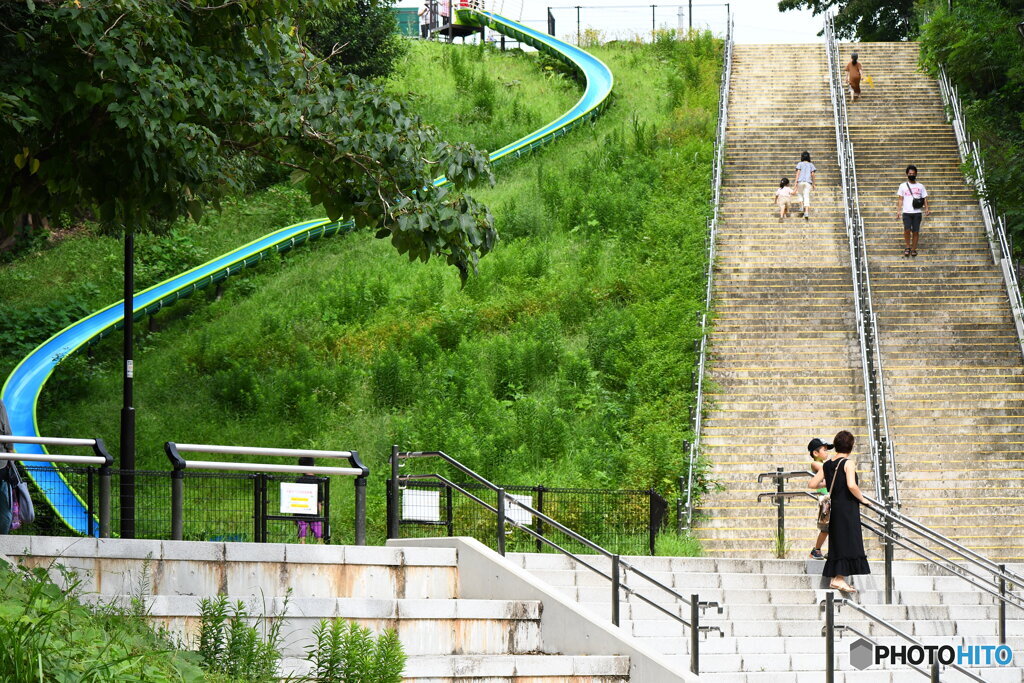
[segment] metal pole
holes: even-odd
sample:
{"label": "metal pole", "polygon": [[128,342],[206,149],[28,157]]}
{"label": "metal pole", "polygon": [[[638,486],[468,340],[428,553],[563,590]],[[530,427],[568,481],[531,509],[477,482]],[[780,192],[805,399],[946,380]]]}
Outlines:
{"label": "metal pole", "polygon": [[548,34],[553,36],[555,35],[556,27],[555,20],[550,7],[549,7],[547,12],[548,22]]}
{"label": "metal pole", "polygon": [[506,520],[505,497],[505,490],[501,487],[497,491],[497,542],[499,555],[505,556],[505,524]]}
{"label": "metal pole", "polygon": [[173,540],[183,540],[183,486],[184,470],[176,469],[171,474],[172,493],[171,491],[171,510],[172,530],[171,534]]}
{"label": "metal pole", "polygon": [[453,491],[452,487],[445,485],[446,497],[446,508],[447,530],[449,537],[454,536],[454,526]]}
{"label": "metal pole", "polygon": [[998,606],[998,625],[999,641],[1001,645],[1006,645],[1006,604],[1005,600],[1006,594],[1005,564],[998,565],[1000,571],[999,584],[999,591],[1001,599]]}
{"label": "metal pole", "polygon": [[87,535],[91,537],[95,535],[95,527],[93,510],[94,474],[93,468],[88,468],[87,473],[87,490],[86,494],[87,508]]}
{"label": "metal pole", "polygon": [[700,631],[699,626],[699,602],[697,594],[692,594],[690,608],[691,617],[690,626],[690,669],[693,674],[699,675],[699,635]]}
{"label": "metal pole", "polygon": [[[536,487],[537,495],[537,510],[542,513],[544,513],[544,495],[545,487],[542,485]],[[537,535],[544,536],[544,523],[539,519],[537,519]],[[543,552],[544,545],[539,537],[536,541],[536,551],[539,553]]]}
{"label": "metal pole", "polygon": [[135,411],[133,405],[133,388],[134,366],[133,356],[134,262],[134,227],[130,223],[126,227],[124,243],[123,314],[123,395],[120,424],[120,449],[119,462],[122,473],[120,479],[121,519],[120,534],[122,538],[135,538],[135,532]]}
{"label": "metal pole", "polygon": [[650,489],[647,491],[649,502],[649,554],[653,556],[656,554],[655,549],[656,544],[657,524],[655,505],[654,497],[656,493],[654,489]]}
{"label": "metal pole", "polygon": [[656,5],[652,4],[651,6],[652,12],[652,36],[653,38],[653,34],[656,30],[656,22],[655,13]]}
{"label": "metal pole", "polygon": [[355,489],[355,545],[366,545],[366,506],[367,476],[357,476],[354,483]]}
{"label": "metal pole", "polygon": [[266,476],[262,473],[256,473],[253,479],[254,517],[254,541],[258,543],[265,541],[261,532],[262,528],[262,494],[261,487],[262,479]]}
{"label": "metal pole", "polygon": [[612,565],[611,576],[612,581],[611,610],[611,621],[615,626],[619,626],[620,622],[620,604],[619,600],[620,590],[620,557],[617,553],[611,556]]}
{"label": "metal pole", "polygon": [[688,0],[688,28],[692,31],[693,24],[692,23],[692,0]]}
{"label": "metal pole", "polygon": [[395,539],[400,537],[399,522],[399,509],[400,503],[398,485],[398,470],[399,468],[398,457],[399,450],[397,445],[392,445],[390,460],[391,468],[391,474],[387,486],[387,539]]}
{"label": "metal pole", "polygon": [[581,6],[576,6],[577,14],[577,46],[579,46],[581,41],[580,20],[580,12]]}
{"label": "metal pole", "polygon": [[105,466],[100,468],[99,475],[99,511],[100,537],[105,538],[111,537],[111,472],[110,467]]}
{"label": "metal pole", "polygon": [[777,467],[777,521],[777,541],[780,557],[784,554],[785,545],[783,541],[785,532],[784,525],[785,520],[784,513],[784,495],[785,481],[783,475],[784,469],[781,467]]}
{"label": "metal pole", "polygon": [[893,542],[892,540],[894,529],[891,517],[887,515],[885,522],[884,559],[885,583],[885,600],[886,604],[892,604],[894,580],[893,579]]}
{"label": "metal pole", "polygon": [[932,662],[930,669],[930,681],[933,683],[940,683],[939,668],[939,662],[936,658]]}
{"label": "metal pole", "polygon": [[[331,525],[330,502],[331,498],[330,489],[330,477],[322,477],[323,487],[323,544],[331,544]],[[359,493],[358,484],[356,484],[356,505],[358,511],[359,501]],[[356,533],[357,539],[359,534],[358,523],[358,518],[357,516],[356,529]],[[363,493],[363,505],[365,510],[365,487]],[[365,520],[363,526],[365,535]]]}
{"label": "metal pole", "polygon": [[826,658],[825,683],[834,683],[834,611],[834,591],[829,590],[826,594],[826,606],[825,641]]}

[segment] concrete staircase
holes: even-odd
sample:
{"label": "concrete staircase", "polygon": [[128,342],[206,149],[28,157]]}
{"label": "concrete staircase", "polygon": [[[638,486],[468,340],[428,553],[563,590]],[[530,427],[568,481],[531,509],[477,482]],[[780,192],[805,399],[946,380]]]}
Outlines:
{"label": "concrete staircase", "polygon": [[395,628],[409,657],[403,678],[418,683],[542,683],[622,683],[631,680],[677,682],[696,679],[675,673],[647,657],[605,619],[595,619],[560,595],[525,591],[521,600],[499,594],[502,588],[524,586],[533,579],[470,539],[460,539],[449,547],[375,547],[193,542],[0,536],[0,553],[31,567],[59,564],[79,572],[85,599],[122,604],[138,593],[142,579],[150,618],[186,643],[194,643],[199,630],[199,599],[223,594],[251,605],[250,612],[264,622],[283,619],[284,651],[282,675],[306,674],[305,650],[312,642],[310,631],[322,619],[338,618],[357,622],[377,632]]}
{"label": "concrete staircase", "polygon": [[[706,497],[695,531],[708,556],[770,557],[776,549],[775,513],[769,503],[756,504],[756,492],[774,488],[769,483],[757,485],[757,473],[776,469],[810,469],[806,445],[815,435],[828,439],[843,428],[862,438],[866,431],[858,340],[856,336],[848,244],[843,217],[825,51],[820,45],[739,45],[735,46],[715,274],[715,325],[711,339],[710,374],[712,385],[702,437],[703,452],[711,464],[711,476],[725,488]],[[818,167],[811,220],[793,216],[780,224],[772,199],[782,176],[794,179],[794,166],[805,149]],[[813,501],[806,499],[788,505],[786,540],[796,558],[806,555],[817,535],[813,522]],[[862,486],[872,489],[869,467],[859,466]],[[797,479],[789,487],[806,488],[806,480]]]}
{"label": "concrete staircase", "polygon": [[[896,448],[898,473],[904,512],[976,551],[998,560],[1024,560],[1024,364],[1000,270],[994,264],[977,200],[962,176],[954,131],[946,121],[937,82],[917,70],[918,49],[915,43],[873,43],[841,46],[843,64],[855,48],[875,87],[865,87],[863,97],[848,107],[880,337],[891,432]],[[917,258],[903,259],[902,225],[896,216],[896,192],[907,164],[915,164],[929,193],[932,216],[924,219]]]}
{"label": "concrete staircase", "polygon": [[[822,634],[823,617],[819,605],[826,595],[820,575],[821,563],[798,560],[750,560],[711,558],[635,557],[627,561],[683,594],[699,593],[700,599],[720,601],[726,608],[721,617],[708,610],[700,623],[721,626],[725,636],[710,635],[700,643],[700,680],[745,683],[822,682],[825,665],[825,646]],[[997,645],[995,601],[957,577],[938,575],[921,562],[894,563],[895,605],[884,605],[882,566],[872,563],[872,576],[853,577],[862,605],[926,645]],[[548,554],[511,554],[507,556],[599,617],[608,618],[611,600],[607,581],[563,556]],[[689,668],[689,636],[682,626],[632,596],[621,604],[621,626],[681,669]],[[849,633],[836,641],[837,681],[864,683],[918,681],[925,679],[904,665],[874,665],[862,672],[851,667],[848,647],[858,637]],[[848,607],[837,614],[836,623],[854,626],[884,645],[905,644]],[[1024,681],[1024,663],[1017,654],[1016,667],[969,668],[987,682]],[[1018,654],[1024,647],[1024,614],[1008,611],[1007,644]],[[662,593],[648,593],[642,580],[625,580],[667,608]],[[941,675],[944,681],[966,680],[960,673],[948,672]],[[587,561],[607,570],[605,558],[587,557]],[[689,607],[682,606],[681,616],[689,620]]]}

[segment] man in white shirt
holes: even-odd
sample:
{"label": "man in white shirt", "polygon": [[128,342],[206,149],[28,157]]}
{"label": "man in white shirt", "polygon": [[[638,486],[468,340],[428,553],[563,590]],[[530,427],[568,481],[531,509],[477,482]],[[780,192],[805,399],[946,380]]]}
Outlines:
{"label": "man in white shirt", "polygon": [[901,184],[898,189],[897,218],[902,217],[904,228],[904,240],[905,244],[904,257],[916,257],[920,229],[923,215],[930,215],[930,208],[927,200],[928,194],[923,184],[916,182],[917,176],[917,167],[909,164],[906,169],[907,182]]}

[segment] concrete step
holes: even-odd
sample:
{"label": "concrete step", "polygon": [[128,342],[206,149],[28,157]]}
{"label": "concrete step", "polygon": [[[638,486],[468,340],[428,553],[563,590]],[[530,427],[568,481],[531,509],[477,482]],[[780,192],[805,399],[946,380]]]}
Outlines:
{"label": "concrete step", "polygon": [[[402,679],[425,683],[447,683],[455,681],[490,683],[498,681],[513,683],[537,683],[548,681],[562,683],[626,683],[629,679],[629,657],[611,656],[518,655],[492,656],[455,655],[451,656],[411,656],[407,660]],[[282,663],[282,674],[300,677],[311,675],[309,663],[289,658]]]}

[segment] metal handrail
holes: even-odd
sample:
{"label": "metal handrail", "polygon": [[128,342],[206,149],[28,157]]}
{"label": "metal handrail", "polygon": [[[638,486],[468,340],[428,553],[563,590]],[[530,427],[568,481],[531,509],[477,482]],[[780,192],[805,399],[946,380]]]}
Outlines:
{"label": "metal handrail", "polygon": [[[714,607],[720,615],[723,611],[721,604],[715,601],[700,601],[697,594],[692,594],[689,599],[630,563],[521,500],[507,496],[504,489],[494,484],[442,451],[424,451],[402,452],[394,445],[391,455],[392,475],[388,485],[388,538],[399,538],[399,493],[402,481],[434,479],[461,493],[497,516],[498,552],[505,555],[505,525],[510,525],[569,557],[591,571],[610,581],[613,592],[611,622],[619,626],[619,602],[620,590],[637,598],[690,630],[691,671],[699,674],[699,633],[717,631],[721,637],[725,635],[720,626],[700,625],[699,612]],[[434,473],[399,475],[400,460],[437,457],[497,494],[497,504],[493,506],[442,475]],[[505,514],[507,503],[512,503],[542,522],[611,561],[612,569],[610,574],[588,562],[580,556]],[[690,607],[691,619],[687,620],[638,591],[640,587],[631,587],[624,584],[629,572],[648,582],[650,587],[660,591]],[[620,578],[620,568],[626,571]]]}
{"label": "metal handrail", "polygon": [[[337,451],[302,449],[289,449],[177,443],[168,441],[163,446],[172,467],[171,523],[173,540],[182,540],[184,527],[184,470],[189,469],[206,469],[210,470],[284,474],[306,474],[326,476],[353,476],[354,480],[355,545],[366,545],[366,486],[370,470],[361,460],[357,451]],[[186,460],[180,456],[181,452],[233,455],[249,455],[304,458],[348,459],[350,467],[337,467],[310,465],[286,465],[224,461]]]}
{"label": "metal handrail", "polygon": [[[825,613],[826,624],[824,628],[826,641],[826,681],[831,682],[834,676],[834,631],[850,631],[873,644],[877,644],[869,635],[852,626],[834,624],[834,616],[844,606],[851,608],[875,623],[885,628],[897,636],[914,645],[925,647],[922,643],[878,615],[850,600],[845,598],[836,599],[833,591],[828,591],[824,600],[818,605]],[[909,667],[934,681],[939,681],[939,661],[935,659],[929,672],[912,663],[906,663]],[[984,679],[955,663],[945,665],[980,683],[985,683]]]}
{"label": "metal handrail", "polygon": [[955,133],[962,163],[971,165],[972,171],[970,182],[975,186],[979,199],[979,204],[992,251],[993,262],[1001,268],[1021,349],[1024,355],[1024,304],[1016,271],[1012,266],[1012,251],[1005,224],[1005,217],[1000,215],[987,197],[983,164],[978,144],[971,139],[966,127],[957,87],[951,83],[944,67],[940,65],[938,82],[948,117]]}
{"label": "metal handrail", "polygon": [[690,447],[686,496],[687,500],[686,529],[692,528],[693,508],[693,479],[700,448],[704,394],[704,386],[709,330],[709,319],[712,303],[715,248],[720,210],[721,187],[728,116],[728,101],[730,89],[733,45],[733,23],[731,18],[727,24],[719,98],[718,116],[712,184],[713,194],[713,214],[708,231],[707,277],[705,303],[701,316],[701,337],[698,366],[696,374],[696,407],[694,411],[694,436]]}
{"label": "metal handrail", "polygon": [[[970,581],[965,574],[975,577],[985,582],[987,586],[974,585],[985,590],[999,590],[1000,581],[1024,587],[1024,576],[1007,569],[1002,565],[974,551],[912,518],[892,509],[887,509],[878,501],[865,496],[869,504],[868,509],[881,517],[879,521],[873,523],[885,526],[886,521],[894,528],[890,538],[899,545],[947,571],[966,580]],[[952,559],[943,556],[919,542],[906,537],[907,532],[919,536],[928,542],[939,546],[971,565],[993,575],[993,579],[986,579],[980,575],[955,563]],[[1002,601],[1024,609],[1024,598],[1008,592],[1005,597],[998,594],[993,594]],[[863,523],[863,516],[861,524],[884,539],[888,533]],[[895,527],[899,527],[904,533],[900,534]],[[932,556],[939,556],[938,561]]]}
{"label": "metal handrail", "polygon": [[0,434],[0,444],[17,444],[92,448],[94,455],[88,456],[47,453],[36,454],[7,452],[0,447],[0,461],[57,463],[62,464],[99,466],[99,509],[96,523],[92,515],[87,509],[87,531],[90,536],[98,534],[102,538],[109,538],[111,534],[111,468],[114,460],[101,438],[83,438],[47,437],[32,435],[16,435]]}
{"label": "metal handrail", "polygon": [[835,35],[833,14],[827,14],[825,20],[826,53],[830,77],[830,95],[833,107],[838,162],[842,179],[841,183],[850,254],[858,337],[860,345],[865,407],[868,420],[870,449],[876,494],[894,505],[900,504],[896,481],[895,453],[888,427],[877,323],[877,317],[874,312],[864,226],[859,204],[859,194],[853,146],[849,133],[845,95],[840,74],[838,43]]}

